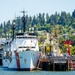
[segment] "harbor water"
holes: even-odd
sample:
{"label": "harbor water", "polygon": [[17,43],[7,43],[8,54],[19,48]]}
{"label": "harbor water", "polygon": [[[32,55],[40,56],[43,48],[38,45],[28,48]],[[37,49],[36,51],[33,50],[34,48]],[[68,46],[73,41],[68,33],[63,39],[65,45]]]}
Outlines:
{"label": "harbor water", "polygon": [[19,71],[5,68],[1,67],[0,68],[0,75],[75,75],[75,71],[41,71],[37,70],[33,71]]}

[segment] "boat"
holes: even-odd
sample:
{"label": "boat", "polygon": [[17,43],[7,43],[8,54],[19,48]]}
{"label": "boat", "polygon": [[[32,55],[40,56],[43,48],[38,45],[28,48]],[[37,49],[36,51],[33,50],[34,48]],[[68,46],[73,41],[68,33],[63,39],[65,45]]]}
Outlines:
{"label": "boat", "polygon": [[6,39],[4,38],[0,38],[0,65],[2,65],[2,58],[4,45]]}
{"label": "boat", "polygon": [[[3,67],[6,67],[10,69],[21,69],[30,70],[37,69],[37,65],[40,55],[38,43],[38,39],[34,32],[34,28],[30,28],[29,31],[29,33],[25,32],[25,31],[24,29],[24,33],[18,33],[16,34],[16,38],[14,38],[11,42],[10,44],[10,42],[6,45],[9,46],[7,50],[8,51],[4,50],[3,58],[2,62],[3,60]],[[23,18],[25,18],[24,15]]]}

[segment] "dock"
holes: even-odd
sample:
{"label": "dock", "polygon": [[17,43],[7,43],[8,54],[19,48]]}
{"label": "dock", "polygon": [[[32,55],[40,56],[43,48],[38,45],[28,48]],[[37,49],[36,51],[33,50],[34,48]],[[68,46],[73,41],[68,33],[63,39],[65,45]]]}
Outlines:
{"label": "dock", "polygon": [[75,70],[75,54],[74,56],[66,57],[60,57],[56,56],[58,57],[54,57],[50,56],[52,57],[48,56],[44,57],[45,58],[40,58],[38,63],[38,67],[42,69],[40,70],[51,71],[62,71]]}

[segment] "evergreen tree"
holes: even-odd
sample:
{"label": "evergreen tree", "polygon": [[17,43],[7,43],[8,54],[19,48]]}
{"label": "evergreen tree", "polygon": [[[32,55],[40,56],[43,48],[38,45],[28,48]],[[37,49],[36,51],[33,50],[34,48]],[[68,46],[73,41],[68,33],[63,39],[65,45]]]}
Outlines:
{"label": "evergreen tree", "polygon": [[75,18],[75,9],[72,13],[72,17]]}

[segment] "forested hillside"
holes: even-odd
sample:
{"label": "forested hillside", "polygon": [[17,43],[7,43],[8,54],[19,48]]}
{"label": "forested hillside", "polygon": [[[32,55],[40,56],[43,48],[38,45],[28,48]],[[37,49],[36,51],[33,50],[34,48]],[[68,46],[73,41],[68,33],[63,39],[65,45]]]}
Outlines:
{"label": "forested hillside", "polygon": [[[26,29],[27,31],[29,27],[34,27],[36,32],[37,31],[40,30],[38,31],[45,30],[50,33],[53,32],[55,32],[57,24],[59,27],[60,31],[59,32],[60,34],[69,33],[70,34],[75,33],[75,9],[72,13],[71,15],[71,13],[67,13],[64,11],[60,12],[62,13],[55,12],[55,14],[50,15],[47,13],[48,14],[42,13],[43,14],[40,13],[36,15],[32,16],[34,17],[26,15]],[[15,22],[15,32],[22,31],[23,31],[23,28],[22,17],[18,17],[11,22],[10,20],[7,22],[4,21],[4,23],[1,23],[0,26],[0,38],[2,36],[3,37],[12,36],[12,27],[14,23],[12,22]]]}

